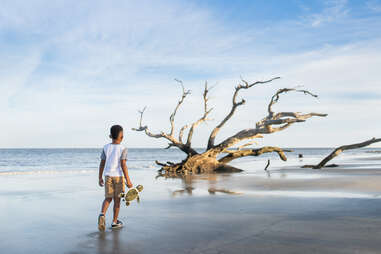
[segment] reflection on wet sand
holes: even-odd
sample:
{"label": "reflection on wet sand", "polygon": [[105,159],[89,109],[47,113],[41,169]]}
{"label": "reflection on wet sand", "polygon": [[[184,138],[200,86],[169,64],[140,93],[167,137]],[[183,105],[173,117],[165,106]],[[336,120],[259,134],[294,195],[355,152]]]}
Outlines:
{"label": "reflection on wet sand", "polygon": [[176,178],[181,180],[183,187],[180,189],[173,191],[171,191],[173,197],[184,194],[185,193],[189,195],[192,195],[194,190],[196,189],[194,183],[200,181],[204,181],[208,184],[208,188],[207,190],[209,194],[214,195],[219,192],[220,193],[228,194],[233,195],[238,195],[243,193],[233,191],[223,188],[217,188],[216,185],[219,176],[228,177],[230,177],[230,174],[218,175],[220,174],[211,174],[193,175],[189,174],[185,175],[174,174],[170,176],[168,175],[163,176],[164,178]]}
{"label": "reflection on wet sand", "polygon": [[96,243],[97,243],[97,249],[99,253],[104,253],[106,250],[107,245],[106,236],[105,232],[96,232],[97,236],[98,235]]}
{"label": "reflection on wet sand", "polygon": [[187,188],[176,190],[172,192],[172,196],[174,197],[180,194],[180,195],[186,193],[189,195],[192,195],[192,191],[195,189],[192,187],[187,187]]}
{"label": "reflection on wet sand", "polygon": [[[125,253],[126,248],[120,245],[124,242],[120,240],[120,237],[123,233],[120,232],[124,229],[119,229],[117,230],[108,230],[104,232],[98,232],[98,231],[91,233],[86,236],[88,236],[87,241],[83,242],[79,247],[79,248],[81,252],[86,252],[83,250],[90,249],[95,249],[97,254],[98,253]],[[71,252],[74,253],[76,252]]]}
{"label": "reflection on wet sand", "polygon": [[214,195],[218,193],[232,195],[240,194],[266,196],[325,197],[331,197],[375,198],[380,196],[381,190],[378,175],[381,175],[381,171],[379,166],[373,164],[371,169],[364,168],[358,169],[359,165],[338,168],[321,171],[302,169],[294,166],[290,167],[276,168],[269,170],[258,171],[251,173],[198,174],[167,174],[157,176],[164,180],[169,179],[177,179],[181,183],[181,187],[170,191],[171,196],[175,197],[186,194],[189,195]]}
{"label": "reflection on wet sand", "polygon": [[224,194],[239,195],[243,193],[232,191],[230,191],[226,189],[220,189],[210,188],[209,187],[208,192],[213,195],[217,193],[215,192],[226,193]]}

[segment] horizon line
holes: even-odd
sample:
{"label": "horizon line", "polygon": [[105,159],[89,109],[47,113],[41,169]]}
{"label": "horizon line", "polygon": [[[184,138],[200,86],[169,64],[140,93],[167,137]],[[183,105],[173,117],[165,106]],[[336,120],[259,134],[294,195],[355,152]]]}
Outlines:
{"label": "horizon line", "polygon": [[[0,147],[1,150],[10,149],[100,149],[103,147],[101,146],[99,147]],[[310,146],[306,147],[302,146],[297,146],[295,147],[281,147],[279,148],[288,149],[294,149],[313,148],[323,149],[327,148],[330,149],[340,147],[338,146],[334,146],[330,147],[326,146],[327,147],[317,146]],[[165,150],[174,149],[179,150],[176,148],[170,148],[168,149],[164,147],[126,147],[129,149],[161,149]],[[381,148],[381,146],[370,146],[368,147],[362,147],[365,148]],[[193,149],[206,149],[206,147],[196,147]],[[363,148],[359,148],[357,149],[361,149]],[[254,146],[253,149],[255,148]]]}

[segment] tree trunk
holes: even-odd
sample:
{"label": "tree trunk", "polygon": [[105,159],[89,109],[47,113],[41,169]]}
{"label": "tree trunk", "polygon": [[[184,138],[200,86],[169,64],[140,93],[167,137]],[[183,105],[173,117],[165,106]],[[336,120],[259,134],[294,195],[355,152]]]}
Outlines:
{"label": "tree trunk", "polygon": [[212,156],[209,152],[205,152],[205,153],[193,155],[188,156],[186,159],[179,163],[175,164],[168,162],[166,164],[158,162],[155,162],[162,167],[158,172],[163,175],[173,176],[191,174],[216,173],[226,173],[241,172],[244,170],[233,167],[217,160],[216,157]]}

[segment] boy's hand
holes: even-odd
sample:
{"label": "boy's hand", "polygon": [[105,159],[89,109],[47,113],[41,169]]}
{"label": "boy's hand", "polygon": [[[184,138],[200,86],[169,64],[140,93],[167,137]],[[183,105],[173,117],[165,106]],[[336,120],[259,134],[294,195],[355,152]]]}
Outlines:
{"label": "boy's hand", "polygon": [[99,178],[99,186],[102,187],[104,186],[104,182],[103,178]]}
{"label": "boy's hand", "polygon": [[127,183],[126,183],[128,188],[132,188],[133,187],[132,183],[128,181]]}

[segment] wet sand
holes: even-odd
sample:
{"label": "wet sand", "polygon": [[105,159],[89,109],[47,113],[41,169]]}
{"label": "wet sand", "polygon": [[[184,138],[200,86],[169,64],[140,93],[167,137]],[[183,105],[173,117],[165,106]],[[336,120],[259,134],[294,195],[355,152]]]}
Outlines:
{"label": "wet sand", "polygon": [[[381,253],[381,219],[381,167],[373,166],[372,168],[347,166],[321,171],[288,166],[282,169],[271,167],[269,173],[260,171],[231,175],[209,176],[181,179],[155,179],[155,174],[152,170],[130,171],[135,184],[143,184],[145,189],[141,195],[141,204],[134,203],[128,207],[122,206],[120,217],[125,223],[125,228],[118,230],[107,229],[103,234],[97,231],[96,222],[104,190],[98,187],[96,172],[90,173],[67,174],[3,175],[0,188],[1,226],[0,231],[1,235],[0,248],[2,253],[268,253]],[[109,227],[111,215],[110,209],[107,219]]]}

